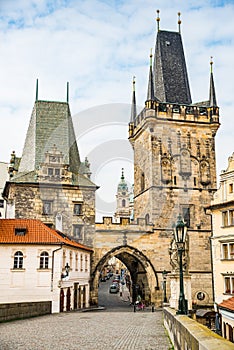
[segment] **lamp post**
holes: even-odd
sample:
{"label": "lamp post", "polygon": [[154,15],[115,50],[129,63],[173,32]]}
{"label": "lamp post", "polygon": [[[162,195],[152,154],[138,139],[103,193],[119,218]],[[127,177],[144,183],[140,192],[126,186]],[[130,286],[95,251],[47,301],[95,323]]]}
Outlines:
{"label": "lamp post", "polygon": [[166,282],[167,272],[165,269],[162,273],[163,277],[163,284],[164,298],[164,303],[167,303],[166,288]]}
{"label": "lamp post", "polygon": [[61,275],[62,280],[63,279],[69,276],[70,267],[68,263],[67,262],[64,268],[66,273],[64,274],[63,272]]}
{"label": "lamp post", "polygon": [[185,298],[184,292],[183,273],[183,255],[185,244],[187,229],[186,225],[182,219],[181,215],[178,215],[178,220],[174,229],[174,233],[175,241],[177,246],[179,258],[180,278],[180,290],[178,306],[178,310],[177,314],[187,315],[188,307],[188,303],[186,299]]}

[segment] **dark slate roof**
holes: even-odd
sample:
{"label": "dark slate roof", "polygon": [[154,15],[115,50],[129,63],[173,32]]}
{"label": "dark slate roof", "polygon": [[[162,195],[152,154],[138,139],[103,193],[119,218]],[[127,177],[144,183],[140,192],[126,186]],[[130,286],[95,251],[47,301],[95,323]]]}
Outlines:
{"label": "dark slate roof", "polygon": [[19,168],[19,172],[28,172],[37,169],[40,164],[44,162],[46,152],[51,150],[54,145],[56,145],[58,151],[62,152],[64,156],[64,163],[69,164],[69,170],[77,175],[80,163],[80,159],[77,145],[72,121],[69,106],[69,104],[65,102],[43,101],[36,101],[32,113],[27,133],[22,156]]}
{"label": "dark slate roof", "polygon": [[162,102],[185,104],[191,104],[191,97],[184,53],[181,35],[179,32],[162,31],[160,30],[157,35],[154,64],[154,75],[155,97]]}

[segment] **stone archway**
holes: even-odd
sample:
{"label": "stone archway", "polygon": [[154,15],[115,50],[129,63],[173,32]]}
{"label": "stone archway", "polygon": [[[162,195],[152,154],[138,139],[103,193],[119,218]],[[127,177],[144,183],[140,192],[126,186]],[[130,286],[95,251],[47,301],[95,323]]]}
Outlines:
{"label": "stone archway", "polygon": [[[128,245],[122,245],[112,249],[104,255],[102,257],[94,267],[93,267],[91,275],[91,284],[90,295],[91,305],[98,305],[98,284],[100,272],[105,264],[113,257],[118,258],[127,267],[130,274],[132,283],[131,288],[133,302],[136,298],[136,294],[140,292],[144,298],[145,302],[149,304],[153,302],[157,304],[157,294],[159,290],[159,286],[157,274],[153,265],[147,257],[140,251],[136,248]],[[136,291],[136,285],[139,288]]]}

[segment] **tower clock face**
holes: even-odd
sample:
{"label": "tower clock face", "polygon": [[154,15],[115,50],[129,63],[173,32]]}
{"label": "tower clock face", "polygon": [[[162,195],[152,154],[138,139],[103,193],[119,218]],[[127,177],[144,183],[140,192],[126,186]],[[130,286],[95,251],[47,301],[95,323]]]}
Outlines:
{"label": "tower clock face", "polygon": [[126,195],[126,192],[122,192],[122,195]]}
{"label": "tower clock face", "polygon": [[56,162],[57,161],[57,157],[55,156],[50,156],[50,162]]}

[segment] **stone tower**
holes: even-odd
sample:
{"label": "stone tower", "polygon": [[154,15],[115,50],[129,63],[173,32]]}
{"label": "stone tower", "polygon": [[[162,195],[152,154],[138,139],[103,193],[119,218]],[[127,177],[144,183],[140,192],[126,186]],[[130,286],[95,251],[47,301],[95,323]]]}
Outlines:
{"label": "stone tower", "polygon": [[115,215],[116,218],[125,217],[130,217],[131,213],[130,200],[130,193],[124,175],[124,169],[122,169],[122,173],[120,181],[117,188],[116,201],[117,203]]}
{"label": "stone tower", "polygon": [[138,114],[136,110],[135,79],[133,83],[133,92],[131,116],[129,127],[129,138],[134,151],[134,209],[135,219],[144,218],[153,223],[156,235],[154,239],[161,248],[161,256],[158,260],[157,267],[172,269],[166,262],[168,254],[168,247],[172,234],[172,228],[177,219],[178,213],[182,215],[188,227],[189,237],[189,271],[193,271],[192,280],[193,291],[205,289],[209,295],[205,302],[209,302],[212,298],[210,254],[209,240],[211,229],[210,217],[205,214],[204,207],[209,205],[216,186],[215,136],[219,126],[219,108],[217,107],[211,62],[209,100],[192,104],[179,20],[179,32],[159,30],[159,17],[154,59],[152,63],[152,53],[150,57],[149,78],[147,96],[144,109]]}
{"label": "stone tower", "polygon": [[43,101],[38,99],[38,86],[37,84],[36,100],[33,109],[28,129],[21,159],[17,158],[13,151],[9,169],[10,178],[6,185],[3,193],[7,203],[6,214],[7,218],[31,218],[40,220],[49,226],[53,227],[71,236],[73,236],[79,241],[91,245],[95,229],[95,192],[97,188],[95,184],[91,182],[89,164],[87,158],[83,164],[80,159],[68,101],[66,102]]}

